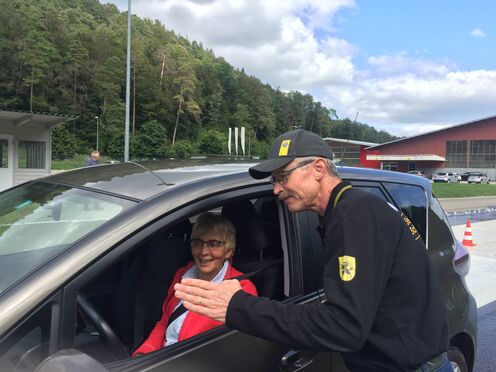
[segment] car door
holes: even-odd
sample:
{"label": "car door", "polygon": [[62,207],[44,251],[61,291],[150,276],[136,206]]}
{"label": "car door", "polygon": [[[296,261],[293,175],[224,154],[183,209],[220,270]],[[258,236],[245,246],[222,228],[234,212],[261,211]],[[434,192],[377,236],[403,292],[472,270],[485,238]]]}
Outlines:
{"label": "car door", "polygon": [[[115,358],[104,365],[111,371],[200,371],[258,371],[262,372],[283,371],[343,371],[331,368],[331,354],[304,350],[295,350],[289,346],[260,339],[222,326],[149,354],[135,358]],[[270,183],[217,194],[210,197],[206,196],[200,201],[190,204],[164,217],[159,221],[136,234],[116,248],[108,255],[80,275],[65,291],[66,299],[69,303],[64,307],[67,311],[64,334],[69,335],[77,327],[73,320],[77,311],[76,298],[81,289],[99,287],[90,282],[96,277],[103,276],[112,264],[158,229],[204,211],[219,209],[225,203],[242,198],[254,199],[273,195]],[[322,300],[321,293],[307,293],[302,284],[302,274],[299,268],[300,259],[294,245],[295,226],[289,226],[290,219],[284,218],[280,221],[282,234],[281,240],[285,247],[284,274],[285,285],[283,303],[303,304]],[[94,356],[110,354],[100,350]],[[68,347],[75,347],[74,342],[64,345]],[[108,319],[108,323],[112,325],[112,319]],[[78,346],[85,347],[81,341]],[[105,349],[105,342],[100,347]]]}

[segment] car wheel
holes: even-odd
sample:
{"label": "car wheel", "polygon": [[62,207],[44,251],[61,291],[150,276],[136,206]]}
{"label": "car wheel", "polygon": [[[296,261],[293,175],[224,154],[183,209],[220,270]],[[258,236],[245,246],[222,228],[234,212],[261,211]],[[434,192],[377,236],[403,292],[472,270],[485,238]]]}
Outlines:
{"label": "car wheel", "polygon": [[447,183],[451,183],[451,180],[448,180]]}
{"label": "car wheel", "polygon": [[77,303],[85,314],[89,318],[96,328],[99,334],[102,338],[103,343],[107,346],[109,350],[117,360],[129,358],[129,354],[119,338],[107,322],[87,299],[85,296],[80,293],[77,296]]}
{"label": "car wheel", "polygon": [[468,366],[465,358],[463,354],[458,348],[454,347],[450,347],[448,350],[448,359],[449,359],[454,372],[469,372]]}

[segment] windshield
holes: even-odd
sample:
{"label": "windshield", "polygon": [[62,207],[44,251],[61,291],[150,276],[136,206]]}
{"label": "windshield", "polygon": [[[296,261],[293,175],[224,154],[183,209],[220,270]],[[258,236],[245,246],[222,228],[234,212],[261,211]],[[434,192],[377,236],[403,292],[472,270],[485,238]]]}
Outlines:
{"label": "windshield", "polygon": [[44,183],[31,183],[0,193],[0,293],[51,259],[65,248],[123,211],[133,206],[134,202],[106,195],[64,186]]}

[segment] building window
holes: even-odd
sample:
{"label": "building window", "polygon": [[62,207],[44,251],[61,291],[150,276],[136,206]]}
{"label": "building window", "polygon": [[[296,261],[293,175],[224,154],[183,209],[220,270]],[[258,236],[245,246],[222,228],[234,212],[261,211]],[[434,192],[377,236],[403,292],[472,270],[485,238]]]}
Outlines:
{"label": "building window", "polygon": [[7,168],[8,166],[8,157],[9,153],[8,148],[8,140],[4,139],[0,139],[0,168]]}
{"label": "building window", "polygon": [[336,145],[332,144],[332,149],[336,157],[340,159],[339,161],[339,165],[354,166],[360,166],[360,147],[353,145],[342,145],[340,144]]}
{"label": "building window", "polygon": [[468,141],[446,141],[446,167],[451,168],[494,168],[496,165],[496,140],[472,140]]}
{"label": "building window", "polygon": [[397,166],[397,162],[382,162],[381,164],[382,168],[380,169],[392,171],[397,171],[398,167]]}
{"label": "building window", "polygon": [[19,168],[40,169],[45,169],[46,149],[46,142],[28,141],[19,141],[19,157],[18,166]]}
{"label": "building window", "polygon": [[446,167],[451,168],[464,168],[469,166],[467,162],[467,140],[463,141],[446,141]]}
{"label": "building window", "polygon": [[494,168],[496,164],[496,140],[470,140],[470,167],[475,168]]}

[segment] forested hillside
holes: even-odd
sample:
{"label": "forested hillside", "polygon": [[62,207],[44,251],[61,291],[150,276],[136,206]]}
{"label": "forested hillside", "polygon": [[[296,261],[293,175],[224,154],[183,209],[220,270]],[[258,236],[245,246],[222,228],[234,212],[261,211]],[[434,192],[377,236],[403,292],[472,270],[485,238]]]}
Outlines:
{"label": "forested hillside", "polygon": [[[275,136],[294,127],[302,127],[322,135],[374,142],[383,142],[395,139],[387,133],[359,123],[353,125],[349,119],[339,120],[332,108],[325,107],[310,95],[294,91],[285,93],[230,65],[221,57],[194,41],[190,41],[169,31],[160,22],[133,17],[132,30],[131,97],[131,158],[142,157],[187,156],[195,153],[226,154],[228,127],[246,127],[251,154],[264,155]],[[76,120],[54,131],[54,155],[61,158],[71,156],[75,153],[88,153],[96,144],[96,115],[100,124],[99,149],[108,156],[122,157],[124,144],[125,76],[127,15],[112,5],[102,5],[96,0],[0,0],[0,108],[57,113],[78,116]]]}

